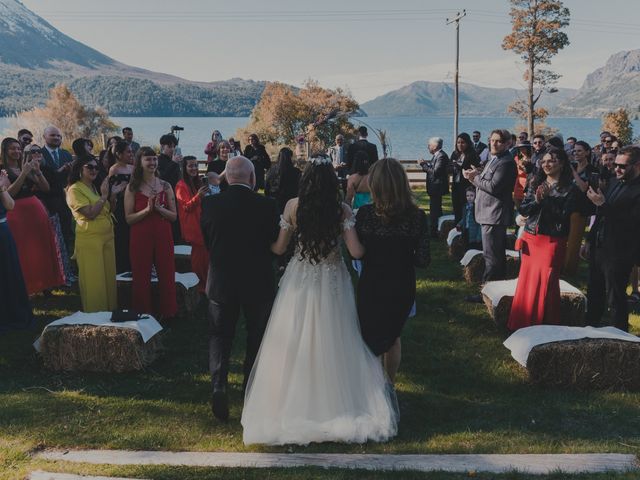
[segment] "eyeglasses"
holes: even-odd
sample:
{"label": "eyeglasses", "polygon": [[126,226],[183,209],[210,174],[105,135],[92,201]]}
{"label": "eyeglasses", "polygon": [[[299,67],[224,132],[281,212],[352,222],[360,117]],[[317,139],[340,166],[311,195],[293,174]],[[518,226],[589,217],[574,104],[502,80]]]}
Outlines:
{"label": "eyeglasses", "polygon": [[84,167],[91,171],[97,170],[97,165],[89,164],[85,164]]}
{"label": "eyeglasses", "polygon": [[26,144],[30,144],[31,143],[33,139],[30,137],[23,137],[22,136],[21,141]]}

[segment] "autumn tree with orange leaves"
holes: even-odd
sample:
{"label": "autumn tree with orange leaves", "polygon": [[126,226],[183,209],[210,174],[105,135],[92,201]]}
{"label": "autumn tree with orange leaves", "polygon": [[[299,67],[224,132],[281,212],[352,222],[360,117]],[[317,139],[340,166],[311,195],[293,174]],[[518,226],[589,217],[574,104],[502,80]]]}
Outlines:
{"label": "autumn tree with orange leaves", "polygon": [[569,44],[568,36],[560,30],[569,25],[570,12],[560,0],[510,0],[511,7],[510,14],[512,22],[512,32],[503,39],[502,48],[506,50],[511,50],[520,55],[526,67],[524,78],[528,86],[527,99],[517,101],[510,107],[510,111],[526,116],[529,135],[533,136],[535,119],[545,117],[547,113],[545,109],[536,109],[536,105],[544,91],[559,80],[560,75],[542,67],[551,63],[551,59],[562,49]]}

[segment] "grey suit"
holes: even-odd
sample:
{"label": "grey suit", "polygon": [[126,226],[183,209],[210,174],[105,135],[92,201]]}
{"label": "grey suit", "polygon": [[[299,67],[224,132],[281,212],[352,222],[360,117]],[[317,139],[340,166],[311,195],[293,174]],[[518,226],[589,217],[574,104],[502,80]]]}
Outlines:
{"label": "grey suit", "polygon": [[517,174],[516,164],[509,152],[505,151],[495,158],[490,158],[481,174],[477,175],[472,183],[477,189],[475,208],[476,221],[481,224],[482,232],[483,253],[485,261],[485,270],[482,282],[504,279],[506,267],[505,251],[506,247],[506,229],[513,221],[514,206],[512,196]]}
{"label": "grey suit", "polygon": [[443,195],[449,192],[449,176],[450,160],[446,153],[441,149],[434,153],[430,161],[421,165],[426,174],[426,189],[430,199],[430,228],[432,236],[437,236],[438,222],[439,217],[443,215],[442,206],[442,199]]}

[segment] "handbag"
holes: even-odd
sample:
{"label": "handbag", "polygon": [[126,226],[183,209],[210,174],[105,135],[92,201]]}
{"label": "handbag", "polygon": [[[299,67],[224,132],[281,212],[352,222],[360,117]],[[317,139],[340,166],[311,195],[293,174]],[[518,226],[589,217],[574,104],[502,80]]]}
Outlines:
{"label": "handbag", "polygon": [[125,310],[117,310],[113,311],[111,317],[110,321],[115,323],[131,321],[136,321],[141,319],[150,318],[146,315],[140,314],[133,310],[129,310],[123,309]]}

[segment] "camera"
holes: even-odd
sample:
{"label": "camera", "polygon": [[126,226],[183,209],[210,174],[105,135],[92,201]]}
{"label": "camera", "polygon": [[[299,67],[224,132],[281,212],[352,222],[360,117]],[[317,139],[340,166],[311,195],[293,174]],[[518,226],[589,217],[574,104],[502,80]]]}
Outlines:
{"label": "camera", "polygon": [[181,126],[174,125],[173,127],[172,125],[170,129],[172,133],[176,131],[184,131],[184,127],[179,127]]}

